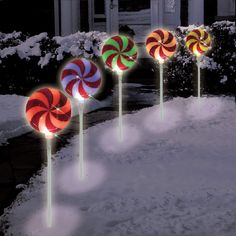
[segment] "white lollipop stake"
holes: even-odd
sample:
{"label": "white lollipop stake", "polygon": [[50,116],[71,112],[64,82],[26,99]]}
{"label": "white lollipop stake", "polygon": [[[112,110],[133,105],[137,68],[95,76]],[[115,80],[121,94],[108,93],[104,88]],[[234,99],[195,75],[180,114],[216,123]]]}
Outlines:
{"label": "white lollipop stake", "polygon": [[47,144],[47,226],[50,227],[52,226],[52,169],[51,152],[51,141],[53,137],[53,134],[49,132],[48,132],[44,134],[46,135],[45,136]]}
{"label": "white lollipop stake", "polygon": [[122,83],[123,71],[121,70],[117,67],[116,66],[115,72],[117,73],[118,77],[118,92],[119,96],[118,94],[119,100],[119,113],[118,120],[119,136],[119,141],[122,142],[123,140],[123,127],[122,112],[123,114],[122,109]]}
{"label": "white lollipop stake", "polygon": [[80,179],[83,180],[85,176],[85,171],[84,154],[84,98],[80,97],[79,102],[79,165]]}
{"label": "white lollipop stake", "polygon": [[52,176],[51,143],[55,133],[60,131],[65,128],[68,124],[71,118],[71,105],[69,101],[65,95],[58,90],[51,88],[43,88],[36,91],[32,94],[27,102],[25,110],[27,120],[30,125],[40,133],[44,134],[46,140],[47,160],[47,199],[46,218],[47,226],[50,227],[52,226]]}
{"label": "white lollipop stake", "polygon": [[160,82],[160,118],[162,121],[164,117],[163,90],[163,66],[164,62],[172,56],[173,56],[176,51],[177,46],[177,42],[176,39],[172,33],[166,30],[162,29],[157,29],[149,34],[146,40],[146,49],[150,56],[151,56],[156,60],[157,60],[159,64]]}
{"label": "white lollipop stake", "polygon": [[163,59],[159,57],[158,59],[159,65],[160,81],[160,117],[162,121],[164,117],[164,105],[163,100],[164,100],[163,96],[164,98],[163,91],[163,67],[164,61]]}
{"label": "white lollipop stake", "polygon": [[85,99],[88,99],[97,92],[100,87],[101,83],[101,74],[99,68],[93,62],[88,60],[84,58],[75,58],[67,63],[63,69],[61,75],[61,83],[65,91],[71,96],[78,100],[79,104],[79,129],[80,127],[79,136],[79,176],[82,181],[85,177],[84,144],[84,105]]}
{"label": "white lollipop stake", "polygon": [[123,141],[123,132],[122,109],[122,81],[123,71],[125,71],[133,67],[137,59],[138,51],[137,47],[133,40],[126,36],[120,35],[116,35],[112,37],[108,39],[107,39],[102,48],[102,52],[101,52],[104,63],[118,75],[118,81],[119,105],[118,128],[118,141],[121,142]]}

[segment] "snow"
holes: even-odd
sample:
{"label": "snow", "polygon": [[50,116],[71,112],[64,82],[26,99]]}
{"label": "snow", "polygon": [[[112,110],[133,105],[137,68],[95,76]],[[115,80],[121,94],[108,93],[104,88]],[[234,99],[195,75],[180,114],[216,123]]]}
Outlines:
{"label": "snow", "polygon": [[104,40],[108,38],[108,34],[104,32],[92,31],[87,33],[83,32],[77,32],[77,33],[66,36],[63,37],[59,36],[54,37],[54,39],[59,45],[55,52],[58,61],[62,60],[64,57],[64,53],[69,53],[73,56],[83,56],[87,58],[91,58],[94,56],[99,56],[100,54],[100,48],[101,44]]}
{"label": "snow", "polygon": [[125,128],[125,138],[124,143],[120,144],[116,133],[118,119],[110,120],[92,127],[85,131],[85,141],[86,179],[83,183],[78,177],[78,143],[79,135],[74,136],[68,145],[55,154],[53,158],[54,206],[53,210],[54,214],[52,229],[48,229],[45,222],[46,184],[46,166],[31,180],[29,186],[20,193],[12,206],[7,209],[1,218],[1,222],[8,222],[5,228],[5,235],[50,235],[69,236],[73,235],[88,236],[124,236],[128,235],[139,236],[167,236],[171,235],[186,236],[212,235],[217,236],[234,236],[236,231],[235,219],[236,195],[236,160],[235,156],[236,124],[236,112],[234,98],[226,97],[204,97],[199,100],[192,97],[187,99],[181,98],[176,98],[164,104],[165,113],[163,122],[159,117],[159,106],[154,106],[123,117]]}
{"label": "snow", "polygon": [[[32,128],[28,124],[25,119],[24,107],[27,101],[28,97],[21,96],[17,95],[0,95],[0,106],[3,111],[0,116],[0,146],[7,143],[8,139],[21,135],[28,132],[32,131]],[[87,113],[94,110],[107,106],[112,102],[110,97],[102,101],[99,101],[94,99],[87,102],[85,108],[84,112]],[[72,104],[72,115],[74,116],[78,114],[77,101],[71,98]]]}
{"label": "snow", "polygon": [[228,77],[224,75],[222,79],[219,81],[223,84],[225,84],[227,82],[228,78]]}
{"label": "snow", "polygon": [[[206,68],[210,70],[216,70],[218,65],[216,64],[218,63],[214,62],[214,59],[206,56],[204,55],[203,55],[200,62],[200,68],[202,69],[206,69]],[[211,50],[210,48],[209,50]]]}
{"label": "snow", "polygon": [[[39,57],[38,65],[42,68],[47,65],[55,58],[59,61],[63,59],[68,52],[71,56],[75,57],[82,56],[87,58],[91,58],[95,57],[100,56],[100,47],[102,42],[108,37],[107,33],[103,32],[94,31],[90,32],[77,32],[73,34],[62,37],[58,36],[51,39],[49,38],[47,33],[44,32],[37,35],[31,37],[25,36],[25,41],[22,41],[23,35],[21,32],[14,32],[10,34],[5,34],[0,32],[0,44],[3,43],[3,46],[0,50],[0,59],[6,58],[15,54],[16,54],[22,59],[30,60],[32,56],[33,57]],[[56,48],[52,47],[52,50],[48,49],[49,48],[43,49],[45,46],[45,40],[47,40],[51,43],[55,44]],[[0,60],[0,64],[2,61]]]}
{"label": "snow", "polygon": [[7,139],[17,136],[23,133],[25,133],[29,131],[29,127],[27,127],[27,126],[23,117],[24,117],[23,104],[25,104],[27,100],[27,97],[15,95],[0,95],[0,106],[2,110],[0,117],[0,145],[7,142]]}
{"label": "snow", "polygon": [[48,64],[49,64],[50,60],[52,56],[52,53],[48,53],[43,57],[41,57],[38,63],[38,65],[42,66],[40,67],[42,68]]}
{"label": "snow", "polygon": [[229,30],[229,32],[231,35],[235,34],[235,29],[236,31],[235,26],[235,22],[224,20],[226,21],[217,21],[213,23],[213,27],[219,27],[223,30]]}
{"label": "snow", "polygon": [[0,32],[0,40],[3,42],[5,42],[9,40],[10,39],[15,39],[19,38],[22,34],[22,32],[18,32],[14,31],[11,33],[6,33],[8,34]]}
{"label": "snow", "polygon": [[[30,59],[30,57],[35,56],[41,56],[40,41],[41,41],[45,38],[47,38],[47,33],[40,33],[40,34],[33,36],[29,38],[24,42],[19,41],[20,44],[16,46],[8,47],[4,48],[0,50],[0,57],[3,58],[10,56],[16,53],[17,53],[20,58],[23,59]],[[8,39],[10,36],[9,36],[4,39]],[[14,37],[14,35],[10,35],[12,36],[10,37]]]}

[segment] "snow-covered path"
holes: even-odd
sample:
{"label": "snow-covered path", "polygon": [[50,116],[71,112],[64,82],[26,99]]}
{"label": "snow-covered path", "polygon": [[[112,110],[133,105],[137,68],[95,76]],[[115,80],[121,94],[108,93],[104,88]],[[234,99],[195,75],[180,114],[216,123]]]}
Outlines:
{"label": "snow-covered path", "polygon": [[54,173],[54,217],[53,228],[47,229],[45,221],[45,212],[44,208],[46,197],[45,169],[31,181],[31,185],[24,190],[13,204],[1,218],[1,223],[8,222],[9,227],[5,229],[5,235],[17,235],[35,236],[39,235],[78,236],[170,236],[174,235],[183,236],[206,236],[210,235],[219,236],[235,236],[236,228],[236,113],[234,99],[214,97],[210,98],[202,98],[199,104],[196,98],[183,99],[178,98],[165,103],[165,121],[160,121],[158,106],[141,110],[136,113],[124,116],[125,130],[125,139],[122,144],[118,144],[116,132],[117,119],[100,124],[86,130],[86,141],[87,176],[85,181],[81,182],[78,178],[78,136],[73,137],[69,145],[56,154],[53,167]]}

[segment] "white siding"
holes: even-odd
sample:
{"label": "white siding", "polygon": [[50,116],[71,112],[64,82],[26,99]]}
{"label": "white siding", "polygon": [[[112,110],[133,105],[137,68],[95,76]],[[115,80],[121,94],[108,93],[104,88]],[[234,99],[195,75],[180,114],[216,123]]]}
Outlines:
{"label": "white siding", "polygon": [[66,35],[74,33],[80,29],[80,0],[61,0],[61,33],[62,35]]}
{"label": "white siding", "polygon": [[200,25],[204,23],[204,0],[189,0],[189,24],[191,24]]}
{"label": "white siding", "polygon": [[218,16],[228,16],[232,15],[231,16],[235,14],[235,0],[218,0]]}
{"label": "white siding", "polygon": [[180,16],[180,9],[181,5],[180,0],[165,0],[163,6],[163,13],[164,11],[163,18],[163,26],[168,29],[175,29],[181,23]]}

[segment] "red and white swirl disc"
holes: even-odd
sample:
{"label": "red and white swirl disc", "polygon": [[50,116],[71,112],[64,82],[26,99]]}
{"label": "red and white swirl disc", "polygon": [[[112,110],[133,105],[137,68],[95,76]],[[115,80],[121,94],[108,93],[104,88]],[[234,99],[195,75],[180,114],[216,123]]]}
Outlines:
{"label": "red and white swirl disc", "polygon": [[68,62],[63,69],[61,75],[61,83],[64,90],[71,96],[78,99],[85,99],[96,94],[101,84],[101,74],[99,69],[94,63],[89,60],[82,58],[78,58],[80,59],[72,59],[74,60]]}
{"label": "red and white swirl disc", "polygon": [[58,132],[63,129],[67,126],[71,118],[71,105],[69,99],[60,91],[56,89],[52,88],[43,88],[34,92],[30,97],[27,102],[26,107],[26,118],[30,125],[36,130],[47,135],[47,134],[54,133]]}
{"label": "red and white swirl disc", "polygon": [[177,43],[176,39],[173,34],[169,31],[162,29],[157,29],[149,34],[146,41],[146,47],[147,51],[151,57],[152,56],[155,59],[162,63],[172,56],[173,56],[176,51],[177,47]]}

